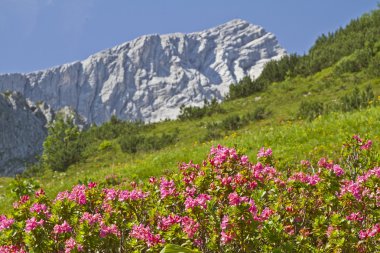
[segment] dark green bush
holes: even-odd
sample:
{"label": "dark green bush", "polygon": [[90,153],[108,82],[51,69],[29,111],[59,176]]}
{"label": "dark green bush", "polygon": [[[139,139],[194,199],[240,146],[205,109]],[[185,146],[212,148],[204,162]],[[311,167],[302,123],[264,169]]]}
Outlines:
{"label": "dark green bush", "polygon": [[302,101],[299,107],[298,113],[298,117],[303,118],[301,119],[306,119],[310,121],[316,118],[324,113],[324,105],[322,102],[316,101],[310,101],[306,100],[308,101]]}
{"label": "dark green bush", "polygon": [[182,120],[186,120],[197,119],[202,118],[206,116],[210,116],[217,113],[224,113],[225,111],[217,101],[215,98],[209,102],[205,99],[203,107],[192,106],[188,106],[182,105],[180,108],[180,113],[178,117],[178,119]]}

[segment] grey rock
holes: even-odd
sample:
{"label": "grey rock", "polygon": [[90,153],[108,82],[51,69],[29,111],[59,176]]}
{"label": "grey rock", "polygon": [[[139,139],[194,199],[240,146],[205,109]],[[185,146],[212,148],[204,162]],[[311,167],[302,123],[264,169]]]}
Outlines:
{"label": "grey rock", "polygon": [[273,34],[267,32],[261,27],[254,25],[242,20],[233,20],[227,23],[205,31],[187,34],[178,33],[165,35],[151,35],[143,36],[110,49],[95,54],[84,60],[36,72],[24,74],[8,74],[0,75],[0,92],[8,90],[21,92],[24,96],[35,103],[43,101],[56,111],[68,106],[78,113],[86,122],[99,124],[109,120],[112,115],[125,120],[141,120],[153,122],[165,119],[172,119],[177,118],[181,104],[199,106],[203,104],[204,99],[210,99],[214,98],[221,100],[228,91],[229,85],[238,81],[247,75],[253,78],[259,75],[265,63],[273,59],[278,59],[287,53],[281,47]]}
{"label": "grey rock", "polygon": [[25,168],[26,163],[35,161],[37,156],[42,153],[42,144],[47,135],[46,125],[47,121],[43,111],[37,105],[31,105],[19,92],[9,92],[5,93],[0,93],[0,175],[7,176],[22,172]]}

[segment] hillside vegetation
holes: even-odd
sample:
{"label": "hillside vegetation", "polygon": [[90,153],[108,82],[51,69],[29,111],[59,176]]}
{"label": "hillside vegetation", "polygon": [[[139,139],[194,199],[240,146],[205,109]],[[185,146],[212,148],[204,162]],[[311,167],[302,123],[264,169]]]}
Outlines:
{"label": "hillside vegetation", "polygon": [[[178,163],[192,160],[197,163],[201,163],[211,147],[220,144],[230,147],[234,147],[241,153],[246,154],[251,162],[255,163],[258,150],[263,146],[272,148],[277,170],[290,173],[298,168],[301,160],[308,160],[315,165],[321,157],[327,157],[337,163],[341,162],[342,141],[354,134],[371,137],[374,144],[373,149],[378,150],[380,138],[378,123],[380,119],[379,101],[380,89],[380,10],[376,10],[350,23],[346,28],[319,37],[309,53],[302,56],[294,55],[286,56],[281,61],[267,63],[259,79],[252,80],[248,77],[235,84],[231,85],[229,94],[224,102],[220,103],[213,101],[205,104],[203,108],[183,107],[178,120],[149,124],[138,122],[123,122],[115,118],[100,126],[94,126],[82,132],[68,122],[58,121],[49,129],[49,136],[44,146],[45,150],[40,163],[32,166],[19,179],[2,178],[0,182],[1,196],[0,213],[7,212],[13,201],[24,194],[30,194],[39,187],[43,187],[48,197],[53,198],[58,192],[66,190],[79,183],[97,182],[106,187],[122,187],[134,181],[139,182],[153,176],[170,175],[177,170]],[[371,164],[378,164],[378,157],[374,157]]]}

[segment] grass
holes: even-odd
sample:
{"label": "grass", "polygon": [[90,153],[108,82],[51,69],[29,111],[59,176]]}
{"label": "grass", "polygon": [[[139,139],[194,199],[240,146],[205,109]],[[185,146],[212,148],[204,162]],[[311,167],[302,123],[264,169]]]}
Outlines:
{"label": "grass", "polygon": [[[342,142],[349,136],[356,133],[367,135],[377,143],[379,142],[380,130],[378,123],[380,119],[380,107],[375,107],[359,111],[346,113],[332,113],[328,115],[324,115],[311,122],[299,120],[296,116],[301,100],[312,99],[326,102],[334,102],[339,97],[347,93],[355,87],[362,88],[370,82],[376,95],[380,95],[380,78],[374,79],[369,79],[364,72],[349,74],[337,77],[330,67],[310,77],[302,78],[298,77],[279,83],[272,84],[267,90],[246,98],[239,99],[222,103],[222,107],[227,113],[214,115],[197,120],[181,121],[167,121],[154,124],[147,134],[172,133],[175,129],[179,129],[178,142],[161,150],[149,152],[141,152],[134,155],[123,153],[116,140],[111,140],[112,144],[110,149],[102,150],[97,149],[100,141],[92,144],[91,155],[86,159],[72,166],[64,173],[47,171],[37,180],[51,198],[59,192],[68,189],[79,182],[88,180],[103,181],[108,175],[118,175],[124,178],[131,178],[137,180],[143,180],[151,176],[159,176],[166,172],[175,171],[179,162],[201,162],[206,156],[211,146],[219,144],[236,147],[242,152],[248,155],[251,160],[255,160],[255,155],[261,146],[271,147],[283,170],[293,169],[291,166],[303,159],[315,160],[323,156],[335,158],[340,151]],[[200,142],[207,132],[206,124],[212,122],[219,122],[231,115],[244,115],[253,111],[259,106],[265,106],[271,115],[263,120],[251,122],[243,128],[236,131],[225,132],[223,138],[207,142]],[[11,205],[12,199],[9,184],[12,178],[0,178],[0,213],[6,212]]]}

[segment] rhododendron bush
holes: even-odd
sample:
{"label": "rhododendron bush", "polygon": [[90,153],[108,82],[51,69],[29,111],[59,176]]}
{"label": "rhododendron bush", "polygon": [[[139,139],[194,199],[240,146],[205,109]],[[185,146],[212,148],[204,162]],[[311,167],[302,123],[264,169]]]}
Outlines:
{"label": "rhododendron bush", "polygon": [[372,252],[380,251],[380,167],[376,167],[377,157],[371,149],[372,142],[355,135],[344,144],[341,158],[335,161],[324,158],[314,162],[304,160],[290,168],[280,171],[275,168],[276,163],[270,148],[260,148],[255,162],[249,161],[248,157],[240,154],[234,149],[220,146],[211,148],[210,154],[202,164],[180,163],[178,173],[158,178],[151,178],[146,182],[136,182],[116,188],[104,187],[93,182],[75,186],[69,191],[61,192],[52,200],[48,199],[41,188],[33,196],[23,195],[14,205],[14,210],[8,215],[0,215],[0,252],[158,252],[167,245],[180,245],[196,252]]}

